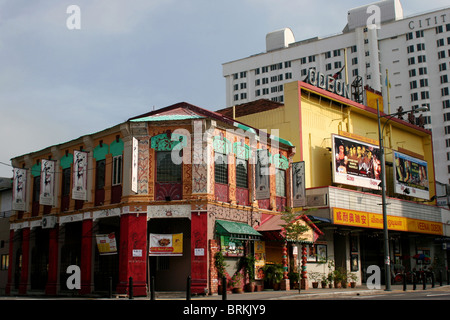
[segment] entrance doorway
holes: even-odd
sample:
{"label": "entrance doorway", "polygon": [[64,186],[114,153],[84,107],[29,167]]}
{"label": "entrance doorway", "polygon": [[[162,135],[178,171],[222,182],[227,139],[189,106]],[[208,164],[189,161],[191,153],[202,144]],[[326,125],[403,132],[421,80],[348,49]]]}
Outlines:
{"label": "entrance doorway", "polygon": [[186,290],[187,277],[191,274],[191,224],[189,218],[151,218],[148,223],[148,229],[149,231],[148,238],[150,233],[157,234],[183,234],[183,249],[182,256],[149,256],[149,276],[155,278],[155,291],[182,291]]}

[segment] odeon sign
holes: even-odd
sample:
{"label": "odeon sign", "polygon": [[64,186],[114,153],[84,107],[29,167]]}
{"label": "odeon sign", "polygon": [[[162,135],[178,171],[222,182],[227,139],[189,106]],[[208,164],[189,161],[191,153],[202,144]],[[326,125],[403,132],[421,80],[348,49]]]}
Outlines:
{"label": "odeon sign", "polygon": [[306,82],[312,85],[328,91],[339,95],[345,98],[350,99],[349,86],[345,84],[343,80],[337,80],[332,76],[328,75],[328,76],[322,73],[317,71],[313,68],[308,70],[308,75],[306,79]]}

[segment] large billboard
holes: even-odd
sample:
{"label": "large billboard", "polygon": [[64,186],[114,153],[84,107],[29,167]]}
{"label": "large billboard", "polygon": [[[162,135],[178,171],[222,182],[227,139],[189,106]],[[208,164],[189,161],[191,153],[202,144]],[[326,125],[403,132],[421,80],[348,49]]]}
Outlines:
{"label": "large billboard", "polygon": [[332,140],[333,152],[332,157],[333,179],[334,183],[373,189],[379,189],[379,185],[381,181],[381,170],[380,151],[378,146],[338,135],[332,135]]}
{"label": "large billboard", "polygon": [[397,152],[394,151],[394,187],[395,193],[423,199],[429,200],[429,183],[427,166],[427,162],[408,155]]}

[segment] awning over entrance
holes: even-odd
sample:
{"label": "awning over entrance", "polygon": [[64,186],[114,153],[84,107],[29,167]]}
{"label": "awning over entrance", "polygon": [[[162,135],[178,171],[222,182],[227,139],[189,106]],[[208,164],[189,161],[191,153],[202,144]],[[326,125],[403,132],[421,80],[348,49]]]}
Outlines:
{"label": "awning over entrance", "polygon": [[[263,220],[264,221],[257,229],[257,231],[263,234],[263,238],[270,241],[285,241],[284,232],[282,225],[287,224],[281,217],[281,215],[273,215],[273,216]],[[307,243],[311,244],[315,242],[319,236],[323,234],[319,229],[306,215],[301,215],[297,222],[303,224],[308,227],[308,231],[304,232],[301,240],[294,241],[301,243]],[[286,240],[295,242],[291,239],[290,239]]]}
{"label": "awning over entrance", "polygon": [[260,233],[250,226],[244,223],[235,222],[222,220],[216,220],[216,232],[221,235],[228,236],[232,239],[247,240],[256,240],[262,237],[261,233]]}

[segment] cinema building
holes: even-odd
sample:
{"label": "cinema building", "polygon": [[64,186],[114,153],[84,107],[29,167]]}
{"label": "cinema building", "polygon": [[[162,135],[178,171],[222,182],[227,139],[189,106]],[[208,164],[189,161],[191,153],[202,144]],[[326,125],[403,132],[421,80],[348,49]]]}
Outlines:
{"label": "cinema building", "polygon": [[[148,294],[149,280],[154,278],[156,291],[186,291],[187,278],[191,275],[191,292],[200,294],[217,292],[218,280],[214,262],[215,253],[221,250],[226,259],[230,276],[237,270],[239,258],[254,253],[255,241],[263,247],[258,263],[264,265],[265,249],[278,260],[282,261],[282,242],[264,245],[264,234],[274,234],[280,228],[276,223],[269,229],[265,224],[291,205],[291,162],[296,148],[288,141],[265,133],[226,116],[185,103],[180,103],[132,118],[116,126],[12,159],[14,170],[13,216],[10,221],[10,264],[6,294],[93,294],[111,291],[120,294],[128,293],[131,277],[135,296]],[[68,278],[74,274],[73,268],[79,268],[80,284],[79,288]],[[320,232],[316,227],[311,234],[311,244]],[[261,155],[265,156],[265,162],[254,162]],[[310,220],[305,222],[311,228],[315,227]],[[264,231],[256,231],[263,225]]]}
{"label": "cinema building", "polygon": [[[328,261],[356,275],[360,284],[367,281],[367,267],[375,264],[383,270],[384,262],[382,201],[380,183],[380,150],[378,132],[378,118],[381,124],[386,160],[386,175],[387,211],[390,258],[393,278],[396,272],[416,270],[432,267],[445,273],[449,260],[447,248],[449,211],[436,205],[432,132],[416,124],[413,112],[389,117],[379,94],[368,90],[364,91],[368,104],[364,105],[349,99],[342,88],[343,82],[337,85],[342,89],[336,90],[337,79],[322,75],[314,70],[305,82],[297,81],[286,83],[283,88],[284,103],[267,100],[258,100],[217,111],[255,127],[266,128],[270,132],[290,141],[296,146],[296,153],[293,158],[294,177],[303,176],[305,192],[294,181],[293,210],[304,211],[324,234],[310,247],[307,256],[307,272],[328,273]],[[377,99],[380,112],[380,119],[377,114]]]}

